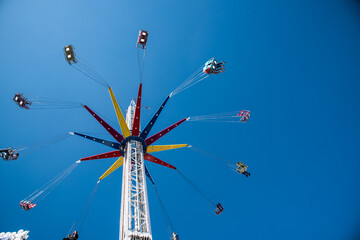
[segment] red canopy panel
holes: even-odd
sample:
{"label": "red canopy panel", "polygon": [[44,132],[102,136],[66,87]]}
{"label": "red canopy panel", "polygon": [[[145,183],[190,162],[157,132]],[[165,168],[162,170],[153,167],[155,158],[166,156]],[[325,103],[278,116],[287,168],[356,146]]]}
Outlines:
{"label": "red canopy panel", "polygon": [[140,122],[141,104],[142,86],[142,85],[140,82],[138,93],[135,112],[133,123],[132,132],[133,137],[134,136],[139,136],[140,126]]}
{"label": "red canopy panel", "polygon": [[144,159],[158,164],[169,168],[175,169],[177,168],[173,166],[153,156],[149,154],[146,154],[144,157]]}
{"label": "red canopy panel", "polygon": [[92,110],[87,106],[85,104],[84,106],[91,114],[106,130],[120,143],[125,138],[122,135],[113,128],[106,122],[100,117]]}
{"label": "red canopy panel", "polygon": [[185,118],[181,120],[159,132],[150,137],[145,140],[145,142],[147,145],[151,145],[152,144],[166,134],[178,126],[186,120],[186,118]]}
{"label": "red canopy panel", "polygon": [[119,150],[115,150],[115,151],[108,152],[100,154],[87,157],[79,159],[82,161],[90,160],[94,160],[108,158],[120,157],[121,155],[121,154]]}

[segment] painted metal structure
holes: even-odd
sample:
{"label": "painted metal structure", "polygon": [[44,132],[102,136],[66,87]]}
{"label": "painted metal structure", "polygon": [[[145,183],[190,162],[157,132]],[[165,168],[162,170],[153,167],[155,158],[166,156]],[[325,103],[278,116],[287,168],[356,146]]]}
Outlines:
{"label": "painted metal structure", "polygon": [[[116,141],[115,142],[74,132],[73,134],[107,146],[113,149],[112,151],[82,158],[80,161],[94,160],[117,157],[118,158],[112,165],[99,179],[100,181],[124,164],[122,180],[122,194],[120,214],[120,221],[119,240],[152,240],[151,226],[148,199],[147,188],[145,176],[154,184],[154,182],[148,170],[145,165],[144,160],[176,170],[184,177],[174,166],[165,162],[150,154],[156,152],[188,147],[188,144],[164,145],[152,146],[155,142],[187,120],[185,118],[173,124],[159,132],[149,137],[147,137],[169,99],[176,94],[197,83],[207,78],[209,74],[217,74],[224,71],[224,66],[225,62],[217,62],[214,58],[208,61],[208,67],[201,68],[192,75],[166,98],[162,104],[142,131],[140,124],[142,89],[142,80],[144,65],[146,47],[149,33],[148,31],[140,30],[137,43],[140,81],[136,103],[131,101],[125,119],[112,90],[106,81],[101,78],[98,74],[85,64],[85,68],[75,68],[99,84],[107,87],[118,119],[119,125],[121,129],[121,133],[117,131],[86,105],[82,105],[108,132]],[[64,48],[66,60],[69,65],[75,66],[78,61],[75,55],[73,45],[69,45]],[[218,214],[224,210],[219,203],[217,206]],[[144,53],[141,61],[140,57],[140,52]]]}
{"label": "painted metal structure", "polygon": [[[142,144],[134,139],[127,142],[124,160],[122,190],[122,198],[120,220],[120,231],[119,240],[141,239],[142,240],[152,240],[151,227],[149,208],[146,182],[145,175],[144,156]],[[133,128],[132,133],[135,128],[134,123],[136,104],[132,101],[131,101],[126,117],[126,122],[129,128]]]}
{"label": "painted metal structure", "polygon": [[120,221],[119,240],[152,240],[151,225],[146,180],[146,175],[152,183],[153,181],[143,161],[146,160],[175,170],[175,167],[148,153],[151,153],[187,147],[187,144],[166,145],[151,145],[156,141],[183,123],[187,119],[182,119],[150,137],[146,137],[155,123],[165,105],[169,98],[166,99],[156,112],[142,132],[140,130],[140,124],[142,88],[142,84],[140,82],[136,103],[132,100],[126,115],[126,121],[123,115],[111,87],[108,88],[114,107],[122,134],[117,131],[85,104],[84,107],[109,133],[117,142],[110,141],[99,138],[86,135],[82,133],[78,133],[74,132],[75,135],[100,143],[114,149],[113,151],[82,158],[81,161],[93,160],[117,157],[119,157],[113,164],[98,180],[102,180],[122,165],[124,164],[122,182],[122,195],[120,215]]}

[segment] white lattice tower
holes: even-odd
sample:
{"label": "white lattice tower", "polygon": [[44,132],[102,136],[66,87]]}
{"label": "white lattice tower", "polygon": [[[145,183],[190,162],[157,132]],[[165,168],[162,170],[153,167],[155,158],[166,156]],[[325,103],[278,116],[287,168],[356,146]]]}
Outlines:
{"label": "white lattice tower", "polygon": [[[122,193],[120,223],[120,231],[119,240],[152,240],[151,226],[148,201],[147,189],[145,175],[144,157],[143,150],[143,145],[139,142],[135,140],[131,140],[126,143],[123,172]],[[126,123],[131,130],[132,128],[136,105],[134,101],[131,102],[126,115]]]}

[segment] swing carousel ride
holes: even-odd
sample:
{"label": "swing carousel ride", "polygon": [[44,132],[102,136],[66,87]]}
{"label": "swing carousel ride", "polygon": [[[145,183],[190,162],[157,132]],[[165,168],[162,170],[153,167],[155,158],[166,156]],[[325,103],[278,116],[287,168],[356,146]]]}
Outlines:
{"label": "swing carousel ride", "polygon": [[[64,47],[65,60],[68,64],[98,84],[107,88],[116,114],[121,133],[114,128],[97,113],[88,106],[80,103],[37,97],[25,97],[23,93],[16,93],[13,100],[19,107],[26,110],[56,108],[56,109],[85,108],[98,123],[112,136],[114,140],[107,140],[79,132],[72,132],[66,136],[75,135],[104,145],[114,150],[82,158],[74,163],[43,186],[21,201],[19,206],[24,210],[29,211],[35,207],[52,191],[81,163],[86,161],[113,158],[118,158],[99,179],[84,212],[87,212],[100,182],[117,169],[123,165],[121,204],[119,234],[119,240],[153,240],[151,228],[146,180],[146,176],[154,188],[163,210],[168,219],[170,237],[175,240],[179,239],[179,235],[173,231],[172,225],[165,208],[161,200],[154,181],[146,165],[146,161],[166,167],[177,172],[214,207],[214,211],[217,216],[225,210],[221,204],[212,200],[194,183],[174,166],[156,157],[153,153],[169,150],[188,147],[225,162],[229,168],[248,177],[247,167],[243,162],[234,163],[206,153],[187,144],[163,145],[158,145],[154,143],[186,121],[204,121],[246,123],[250,116],[250,111],[245,110],[184,118],[156,133],[149,136],[152,129],[169,100],[179,93],[211,76],[214,76],[225,71],[225,62],[211,58],[165,98],[163,102],[145,127],[141,131],[141,112],[144,62],[149,33],[148,31],[140,30],[136,46],[139,69],[140,82],[136,102],[132,100],[127,110],[126,116],[123,115],[112,89],[106,81],[84,60],[77,56],[74,46],[70,45]],[[8,148],[0,150],[1,157],[5,160],[17,160],[22,151],[38,149],[66,138],[62,135],[37,146],[21,148]],[[78,231],[73,231],[81,223],[73,225],[65,239],[72,240],[78,239]]]}

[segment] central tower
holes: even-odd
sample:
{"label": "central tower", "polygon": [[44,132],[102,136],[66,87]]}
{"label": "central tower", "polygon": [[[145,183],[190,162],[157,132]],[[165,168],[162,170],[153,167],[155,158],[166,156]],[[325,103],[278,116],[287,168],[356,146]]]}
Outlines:
{"label": "central tower", "polygon": [[[120,218],[120,231],[119,240],[152,240],[151,226],[148,199],[147,188],[145,176],[144,153],[143,144],[136,140],[131,140],[126,143],[123,172],[121,209]],[[136,105],[134,101],[131,101],[126,114],[126,122],[129,128],[132,130]]]}
{"label": "central tower", "polygon": [[[84,63],[80,65],[79,59],[76,58],[73,46],[69,45],[64,48],[67,62],[72,66],[99,84],[108,88],[121,131],[120,133],[89,107],[86,105],[82,105],[102,126],[116,141],[112,141],[76,132],[72,134],[97,142],[113,149],[112,151],[81,158],[80,161],[95,160],[109,158],[118,158],[105,173],[99,177],[99,182],[104,179],[121,166],[123,166],[122,188],[120,218],[119,240],[152,240],[151,226],[146,182],[145,175],[154,186],[155,184],[143,161],[145,160],[175,170],[176,167],[152,155],[152,153],[180,148],[188,147],[188,144],[155,145],[153,144],[184,122],[191,118],[184,118],[176,122],[162,130],[150,136],[148,136],[169,99],[173,96],[208,77],[211,74],[217,74],[224,71],[224,62],[218,62],[213,58],[208,61],[177,88],[167,96],[161,105],[140,133],[140,122],[142,94],[142,79],[144,64],[146,46],[149,32],[140,30],[137,43],[138,53],[138,61],[140,73],[140,81],[136,103],[131,101],[125,118],[113,92],[109,84],[105,81],[89,66]],[[140,54],[143,51],[142,61]],[[219,210],[218,214],[223,210]]]}
{"label": "central tower", "polygon": [[122,191],[121,202],[119,240],[152,240],[152,236],[149,209],[147,188],[146,183],[146,176],[154,184],[149,172],[144,163],[145,160],[173,169],[177,168],[155,157],[151,153],[186,147],[189,145],[185,144],[165,145],[152,145],[158,140],[184,122],[185,118],[175,123],[148,138],[148,135],[154,125],[170,96],[168,96],[142,131],[140,132],[141,98],[142,92],[142,85],[140,82],[136,104],[132,100],[127,110],[126,119],[123,115],[111,87],[108,88],[114,107],[122,134],[115,129],[85,104],[84,107],[110,134],[116,141],[115,142],[74,132],[74,134],[107,146],[116,150],[79,159],[83,161],[119,157],[112,165],[99,179],[100,182],[121,166],[123,166]]}

